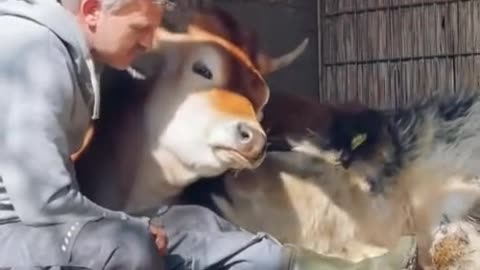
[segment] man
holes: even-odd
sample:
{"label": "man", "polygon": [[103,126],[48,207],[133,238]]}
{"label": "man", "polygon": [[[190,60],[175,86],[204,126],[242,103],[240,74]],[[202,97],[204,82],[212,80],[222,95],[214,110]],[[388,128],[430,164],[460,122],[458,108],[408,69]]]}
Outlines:
{"label": "man", "polygon": [[1,0],[0,8],[0,85],[3,92],[0,96],[0,210],[0,268],[36,268],[65,267],[89,269],[266,269],[375,269],[392,270],[403,269],[414,251],[412,239],[407,239],[393,252],[381,257],[355,264],[323,257],[292,247],[283,246],[264,235],[252,235],[231,225],[204,208],[192,206],[175,206],[157,213],[162,226],[151,224],[148,218],[128,216],[124,213],[108,210],[90,201],[79,192],[69,156],[80,147],[90,119],[98,117],[98,88],[94,62],[124,70],[136,56],[151,46],[154,28],[160,24],[163,11],[162,3],[156,3],[152,0],[68,0],[58,3],[53,0]]}

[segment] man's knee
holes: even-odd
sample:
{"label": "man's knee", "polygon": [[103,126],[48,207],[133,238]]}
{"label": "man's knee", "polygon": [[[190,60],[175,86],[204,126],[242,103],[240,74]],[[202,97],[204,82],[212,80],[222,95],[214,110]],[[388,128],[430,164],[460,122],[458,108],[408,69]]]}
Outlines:
{"label": "man's knee", "polygon": [[78,239],[78,243],[76,246],[78,252],[83,252],[77,248],[93,245],[87,243],[91,241],[100,248],[99,250],[104,256],[107,255],[102,269],[163,269],[163,259],[156,248],[153,235],[149,231],[147,225],[138,222],[134,222],[117,220],[100,220],[100,221],[87,224]]}
{"label": "man's knee", "polygon": [[191,230],[207,232],[216,231],[214,232],[223,231],[234,231],[238,230],[238,227],[219,216],[211,210],[205,207],[193,205],[176,205],[174,206],[170,206],[167,210],[159,212],[159,215],[153,220],[158,220],[159,224],[168,229],[173,228],[176,230]]}
{"label": "man's knee", "polygon": [[157,248],[156,248],[153,235],[145,227],[138,224],[128,223],[124,223],[116,226],[117,233],[111,235],[117,247],[108,265],[112,265],[111,269],[118,269],[117,265],[129,265],[131,269],[159,269],[162,265],[162,261]]}
{"label": "man's knee", "polygon": [[237,266],[231,268],[233,269],[253,269],[276,270],[288,270],[294,253],[288,248],[279,243],[268,236],[260,233],[257,236],[258,241],[249,246],[234,256],[229,262]]}

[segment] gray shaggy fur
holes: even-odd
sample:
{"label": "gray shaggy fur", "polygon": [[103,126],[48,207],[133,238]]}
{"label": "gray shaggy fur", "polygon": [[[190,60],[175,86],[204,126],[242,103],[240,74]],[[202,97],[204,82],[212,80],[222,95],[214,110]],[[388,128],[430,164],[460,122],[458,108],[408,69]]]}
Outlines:
{"label": "gray shaggy fur", "polygon": [[[443,95],[439,94],[425,99],[407,108],[387,111],[373,110],[368,111],[371,116],[360,120],[357,114],[338,116],[335,126],[327,136],[332,143],[324,146],[324,150],[335,152],[346,169],[350,169],[364,175],[371,183],[373,191],[381,192],[406,168],[419,165],[434,170],[441,170],[447,175],[459,175],[475,176],[480,174],[480,100],[480,96],[478,92],[469,91],[453,95]],[[352,149],[350,142],[360,133],[367,133],[367,140],[356,149]],[[344,128],[352,123],[356,123],[353,128]],[[375,121],[377,125],[371,125],[368,121]]]}

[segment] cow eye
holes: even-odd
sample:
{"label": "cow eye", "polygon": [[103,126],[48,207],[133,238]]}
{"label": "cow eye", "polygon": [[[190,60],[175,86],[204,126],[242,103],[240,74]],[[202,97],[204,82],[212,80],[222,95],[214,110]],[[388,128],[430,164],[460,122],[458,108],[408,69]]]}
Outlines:
{"label": "cow eye", "polygon": [[193,72],[207,79],[212,79],[212,74],[209,68],[202,62],[200,61],[198,61],[194,63],[192,68]]}

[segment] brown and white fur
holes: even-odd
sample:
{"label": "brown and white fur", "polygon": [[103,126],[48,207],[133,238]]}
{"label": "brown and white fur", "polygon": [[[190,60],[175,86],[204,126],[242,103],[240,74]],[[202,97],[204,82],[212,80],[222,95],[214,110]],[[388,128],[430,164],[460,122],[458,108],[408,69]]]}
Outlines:
{"label": "brown and white fur", "polygon": [[[426,244],[432,241],[427,233],[435,229],[443,222],[462,222],[470,219],[474,225],[478,225],[478,207],[480,207],[480,184],[476,179],[480,174],[480,101],[480,94],[476,91],[469,91],[450,96],[436,95],[408,108],[386,112],[370,110],[369,114],[378,120],[372,129],[368,127],[370,118],[360,121],[353,115],[337,122],[337,132],[332,132],[326,136],[331,139],[331,143],[322,146],[322,151],[338,157],[337,161],[350,172],[366,179],[372,196],[387,197],[397,192],[402,187],[409,191],[410,203],[415,211],[423,210],[415,220],[415,232],[424,232]],[[353,149],[350,143],[357,134],[366,134],[365,143]]]}
{"label": "brown and white fur", "polygon": [[283,242],[296,244],[313,250],[320,253],[355,261],[383,254],[412,226],[411,210],[408,206],[408,200],[403,190],[388,198],[376,198],[371,196],[363,181],[342,168],[324,161],[318,157],[322,140],[316,133],[326,133],[335,121],[336,113],[346,111],[358,113],[366,109],[362,106],[353,104],[340,107],[326,104],[318,104],[296,96],[273,94],[265,109],[262,124],[268,132],[272,150],[277,148],[279,143],[295,143],[280,151],[269,151],[263,163],[253,171],[243,171],[236,173],[228,173],[211,181],[202,181],[189,186],[183,193],[184,200],[189,203],[195,203],[211,208],[227,219],[249,230],[267,232]]}
{"label": "brown and white fur", "polygon": [[[82,191],[94,201],[104,206],[136,213],[152,209],[181,192],[184,187],[204,177],[220,174],[229,169],[256,168],[260,159],[250,160],[233,155],[228,161],[212,147],[209,140],[229,131],[231,126],[239,121],[248,121],[253,126],[265,103],[268,90],[261,76],[292,62],[306,46],[305,42],[291,53],[274,61],[265,61],[269,58],[257,50],[254,37],[241,29],[233,32],[218,16],[198,16],[195,24],[209,30],[211,35],[195,27],[183,35],[159,31],[157,47],[134,66],[147,80],[134,80],[125,72],[106,70],[102,78],[102,98],[101,115],[83,151],[75,157],[75,164]],[[392,223],[390,218],[378,215],[374,210],[384,202],[371,202],[356,182],[338,181],[342,179],[350,180],[349,174],[320,160],[307,151],[303,153],[279,153],[277,158],[269,157],[259,169],[241,172],[244,181],[235,183],[229,192],[238,193],[241,200],[249,200],[254,204],[241,204],[239,209],[245,213],[243,220],[232,216],[232,220],[251,229],[262,229],[285,241],[297,243],[324,253],[356,260],[365,257],[377,255],[385,250],[375,246],[384,242],[383,236],[370,239],[364,231],[375,232],[370,225]],[[314,134],[331,126],[330,109],[313,106],[304,106],[303,102],[294,104],[292,98],[287,98],[288,103],[276,99],[269,102],[279,123],[269,123],[271,116],[265,117],[264,124],[270,127],[273,135],[283,129],[295,138],[307,137],[308,146],[317,144]],[[211,82],[192,71],[194,59],[200,56],[206,57],[214,78],[239,78],[235,84],[226,83],[228,79]],[[309,121],[309,127],[314,133],[306,132],[305,121]],[[391,226],[393,236],[401,229]],[[255,223],[261,220],[265,221],[259,228]],[[288,113],[276,114],[286,108]],[[292,113],[289,109],[298,110],[298,114]],[[254,207],[259,210],[253,211],[248,207]],[[392,205],[399,205],[393,199]]]}
{"label": "brown and white fur", "polygon": [[[280,97],[273,95],[266,107],[262,125],[267,130],[272,143],[277,143],[280,136],[289,145],[291,152],[269,152],[263,164],[253,171],[247,171],[236,174],[227,174],[215,181],[202,181],[190,186],[185,192],[186,200],[210,207],[226,218],[252,231],[266,231],[284,242],[290,242],[313,249],[320,253],[336,256],[355,261],[381,254],[395,245],[402,235],[416,235],[419,246],[419,260],[423,267],[430,267],[433,263],[443,265],[443,269],[476,269],[480,264],[480,260],[475,259],[479,254],[479,236],[475,228],[476,222],[466,222],[468,214],[474,217],[479,215],[474,213],[480,189],[477,182],[460,175],[447,175],[440,169],[430,171],[426,175],[423,167],[414,167],[383,189],[375,190],[365,176],[332,163],[336,156],[326,145],[332,145],[330,134],[344,135],[345,130],[350,131],[357,124],[370,118],[372,112],[365,108],[350,109],[346,107],[316,104],[290,96]],[[446,249],[452,251],[459,249],[466,251],[452,261],[443,261],[439,259],[455,253],[445,253]],[[451,242],[451,238],[472,240],[464,245],[465,240]],[[278,115],[279,108],[284,110],[284,114]],[[343,124],[343,130],[336,127],[339,123]],[[379,147],[375,141],[371,146]],[[372,142],[365,141],[365,146]]]}
{"label": "brown and white fur", "polygon": [[[480,100],[478,92],[465,93],[449,96],[437,95],[407,109],[384,112],[371,110],[367,113],[371,116],[361,119],[356,115],[346,116],[338,120],[327,136],[321,136],[330,143],[322,145],[321,152],[329,155],[318,155],[326,161],[331,161],[331,155],[336,156],[339,163],[351,173],[365,180],[372,197],[387,198],[403,189],[407,191],[409,203],[414,215],[414,223],[413,232],[419,236],[420,243],[424,248],[420,250],[424,255],[432,240],[432,233],[444,222],[456,223],[470,220],[473,225],[478,226],[478,210],[480,199],[480,185],[476,178],[480,172],[480,125],[477,118],[480,118]],[[358,134],[366,134],[365,142],[353,150],[351,143]],[[423,256],[427,261],[429,256]],[[374,125],[368,122],[373,121]]]}
{"label": "brown and white fur", "polygon": [[[259,123],[263,108],[269,97],[269,89],[263,77],[265,73],[273,72],[275,65],[269,65],[262,71],[257,61],[232,42],[192,24],[185,33],[173,33],[159,27],[153,49],[134,63],[131,68],[146,78],[137,81],[128,72],[106,69],[102,77],[102,99],[100,119],[93,125],[93,130],[81,152],[74,156],[76,169],[83,193],[101,205],[114,209],[121,209],[131,213],[147,211],[174,197],[187,185],[203,177],[218,175],[229,169],[254,169],[264,160],[266,146],[265,133]],[[304,49],[305,43],[296,50],[270,62],[279,67],[290,61]]]}
{"label": "brown and white fur", "polygon": [[[463,222],[467,218],[471,218],[479,197],[480,185],[470,177],[478,174],[475,158],[465,163],[465,159],[456,160],[450,156],[465,157],[480,141],[474,139],[480,130],[480,125],[474,119],[476,108],[477,95],[458,95],[448,98],[431,98],[409,110],[379,112],[360,106],[338,106],[314,104],[291,96],[271,98],[267,105],[262,125],[267,129],[272,142],[279,138],[287,142],[293,153],[269,153],[263,164],[253,171],[247,171],[212,181],[204,181],[196,183],[201,188],[196,187],[186,192],[205,202],[231,220],[249,229],[269,232],[283,241],[296,243],[316,250],[321,253],[344,257],[355,261],[380,254],[397,242],[400,236],[407,234],[416,234],[419,242],[421,259],[424,266],[431,265],[429,250],[433,240],[439,241],[438,228],[448,222]],[[403,150],[413,146],[399,158],[398,137],[388,137],[389,127],[385,122],[386,117],[407,129],[403,130]],[[439,142],[435,155],[431,154],[423,164],[408,159],[431,153],[433,142]],[[357,135],[367,135],[365,140],[355,149],[350,148]],[[395,173],[402,167],[401,173],[390,179],[381,180],[381,173]],[[204,185],[211,185],[209,194],[200,193],[209,190]],[[248,50],[249,46],[239,46]]]}
{"label": "brown and white fur", "polygon": [[[351,170],[346,170],[337,165],[338,149],[332,148],[330,140],[335,137],[346,139],[338,145],[349,144],[358,133],[355,124],[378,114],[362,109],[351,111],[332,106],[310,106],[302,101],[293,106],[282,106],[291,103],[294,98],[287,98],[290,103],[284,103],[272,99],[266,104],[272,108],[285,110],[282,114],[266,114],[262,126],[271,128],[269,135],[286,140],[294,152],[280,153],[270,153],[260,167],[231,164],[219,166],[207,166],[207,171],[190,163],[211,161],[212,152],[204,140],[210,136],[202,132],[210,129],[210,125],[193,126],[197,116],[206,116],[197,110],[191,118],[177,112],[173,118],[170,113],[196,107],[189,103],[169,111],[167,106],[155,106],[143,101],[152,99],[149,91],[164,93],[166,98],[153,99],[160,103],[176,96],[173,92],[180,86],[166,84],[172,77],[164,77],[163,68],[168,67],[162,58],[149,58],[150,62],[137,67],[150,78],[162,78],[163,84],[152,84],[148,81],[134,83],[132,88],[122,80],[112,83],[126,87],[125,104],[112,109],[106,106],[103,123],[98,125],[91,144],[76,163],[82,181],[91,179],[84,190],[102,204],[115,208],[137,211],[152,207],[178,193],[186,186],[204,177],[219,174],[228,169],[252,168],[254,171],[243,171],[236,177],[230,175],[223,181],[201,181],[205,183],[224,183],[226,187],[227,201],[217,197],[213,202],[227,218],[249,229],[266,231],[286,242],[293,242],[316,250],[322,253],[346,258],[355,261],[380,254],[393,245],[401,235],[416,233],[427,243],[440,222],[446,208],[450,213],[461,215],[463,209],[450,208],[452,202],[470,197],[463,194],[473,194],[470,200],[475,200],[476,190],[469,183],[457,178],[448,178],[448,183],[442,183],[443,175],[429,174],[426,181],[418,182],[411,176],[384,190],[372,189],[371,174],[366,177]],[[160,140],[159,144],[142,145],[138,138],[144,138],[145,132],[162,123],[165,116],[173,126],[178,125],[188,132],[184,138],[178,129],[166,129],[166,133],[171,130],[172,140]],[[264,102],[257,102],[246,89],[240,96],[246,96],[257,116]],[[245,54],[259,74],[261,65],[257,54],[250,52]],[[380,133],[373,129],[362,146],[378,145],[377,141],[369,142]],[[150,107],[154,121],[143,121],[150,118],[139,112]],[[152,157],[153,149],[166,149],[167,155]],[[188,71],[191,66],[183,66],[184,55],[173,62]],[[215,105],[201,108],[223,113],[223,108]],[[214,115],[212,123],[225,123],[222,118]],[[236,44],[237,48],[245,50],[249,47]],[[123,77],[117,74],[111,78],[117,80]],[[179,163],[179,157],[170,153],[178,153],[182,158]],[[166,170],[175,172],[165,176]],[[138,100],[132,92],[141,95]],[[190,80],[182,76],[182,82]],[[174,48],[182,48],[180,43]],[[339,126],[335,123],[347,123]],[[145,90],[149,95],[143,96]]]}
{"label": "brown and white fur", "polygon": [[[243,54],[233,46],[197,29],[191,29],[190,34],[175,34],[160,30],[156,38],[158,42],[153,51],[145,55],[139,69],[146,67],[156,72],[152,80],[136,81],[124,77],[123,85],[113,81],[122,78],[111,74],[117,71],[106,70],[106,81],[102,84],[106,103],[124,98],[123,107],[110,112],[107,103],[91,144],[76,162],[80,180],[99,181],[100,188],[105,184],[108,191],[97,188],[85,192],[103,201],[111,201],[104,196],[112,191],[109,181],[115,181],[115,186],[129,192],[123,200],[129,204],[115,206],[131,210],[141,210],[145,202],[137,203],[139,199],[150,198],[149,204],[154,204],[179,192],[181,188],[203,176],[215,175],[229,168],[254,168],[260,163],[264,156],[265,135],[257,120],[257,116],[268,99],[269,89],[262,77]],[[244,137],[256,142],[243,144]],[[243,77],[238,81],[234,74]],[[122,91],[118,86],[128,87]]]}

